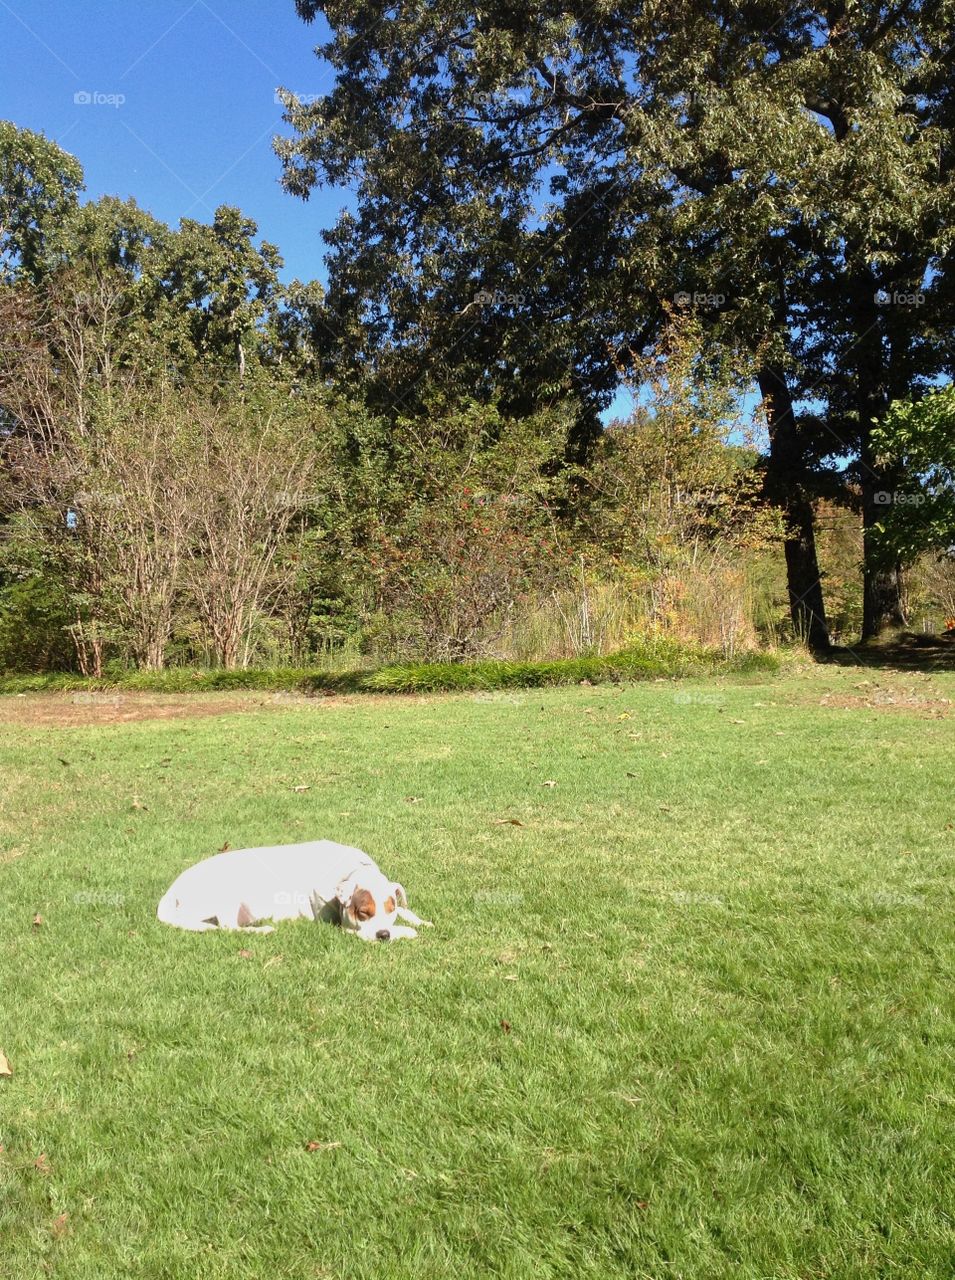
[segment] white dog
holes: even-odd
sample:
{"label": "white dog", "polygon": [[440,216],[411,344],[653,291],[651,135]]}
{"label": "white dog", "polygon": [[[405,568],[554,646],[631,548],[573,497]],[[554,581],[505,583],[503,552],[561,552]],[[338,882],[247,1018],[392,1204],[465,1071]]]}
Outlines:
{"label": "white dog", "polygon": [[413,926],[431,925],[408,910],[404,887],[387,879],[372,859],[361,850],[324,840],[300,844],[247,849],[220,853],[189,867],[174,882],[159,903],[157,914],[161,922],[194,931],[216,928],[271,932],[271,925],[258,923],[303,917],[333,922],[367,940],[387,941],[417,937],[415,928],[395,924],[398,918]]}

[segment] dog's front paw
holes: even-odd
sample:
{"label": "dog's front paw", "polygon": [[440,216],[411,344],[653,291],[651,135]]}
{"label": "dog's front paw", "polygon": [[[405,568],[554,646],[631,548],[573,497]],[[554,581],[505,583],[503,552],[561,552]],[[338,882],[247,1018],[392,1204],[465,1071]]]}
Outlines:
{"label": "dog's front paw", "polygon": [[413,939],[417,937],[417,930],[408,926],[395,925],[391,928],[390,933],[392,941],[404,939]]}

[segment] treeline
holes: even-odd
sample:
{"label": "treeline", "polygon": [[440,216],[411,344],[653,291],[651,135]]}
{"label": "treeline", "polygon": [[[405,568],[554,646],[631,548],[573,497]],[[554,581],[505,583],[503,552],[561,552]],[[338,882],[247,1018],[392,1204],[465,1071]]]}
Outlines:
{"label": "treeline", "polygon": [[[733,652],[767,640],[802,639],[817,648],[923,615],[935,626],[955,612],[952,393],[923,394],[947,367],[951,345],[940,319],[951,281],[937,213],[938,170],[921,170],[924,227],[914,227],[909,275],[932,268],[928,304],[880,311],[865,338],[894,353],[875,406],[857,346],[847,328],[826,348],[850,265],[844,253],[828,274],[772,232],[773,279],[727,293],[725,252],[700,231],[707,204],[647,221],[603,190],[600,207],[645,228],[640,253],[628,260],[617,231],[590,225],[597,204],[565,200],[550,225],[521,223],[531,170],[470,172],[468,192],[444,190],[437,170],[408,185],[425,153],[367,152],[363,207],[330,232],[330,285],[282,281],[282,256],[238,209],[222,206],[209,224],[186,219],[172,229],[128,200],[81,201],[81,165],[41,135],[0,122],[0,670],[102,672],[127,667],[355,664],[407,659],[544,658],[608,653],[650,633]],[[304,195],[320,170],[333,178],[356,120],[338,92],[310,113],[288,108],[300,136],[283,147],[288,188]],[[438,82],[448,129],[434,141],[499,166],[508,152],[501,137],[484,153],[476,145],[516,109],[506,84],[480,96],[464,63],[456,88]],[[540,156],[547,155],[554,96],[531,87],[540,66],[520,61],[539,35],[513,31],[508,73],[527,80],[520,121],[538,118]],[[637,409],[605,430],[599,416],[621,378],[635,388]],[[426,30],[391,31],[397,84]],[[702,182],[709,159],[693,125],[684,178]],[[739,254],[764,271],[756,230],[738,223]],[[408,121],[373,117],[396,145],[415,128],[416,97]],[[595,49],[571,42],[565,51],[582,82]],[[620,119],[600,116],[590,143],[609,146]],[[450,124],[465,107],[477,114],[460,136]],[[637,188],[651,207],[660,194],[646,174]],[[792,266],[791,307],[774,297]],[[681,265],[672,256],[676,233],[689,235]],[[858,160],[867,173],[877,157],[867,143]],[[328,56],[348,75],[348,49]],[[583,116],[556,130],[570,138]]]}
{"label": "treeline", "polygon": [[336,384],[318,371],[310,308],[322,304],[318,285],[280,284],[281,259],[236,209],[220,208],[210,226],[188,221],[172,231],[129,202],[108,198],[80,206],[81,173],[75,163],[42,137],[4,126],[0,375],[2,422],[0,666],[12,669],[76,669],[94,675],[118,665],[309,663],[334,657],[556,656],[604,651],[625,644],[637,628],[676,630],[731,651],[756,639],[744,599],[743,550],[770,546],[780,529],[761,498],[756,451],[725,442],[740,415],[736,379],[704,368],[693,323],[672,326],[668,374],[648,370],[651,406],[604,434],[581,464],[568,455],[579,407],[563,389],[533,412],[516,413],[491,394],[482,400],[437,395],[427,414],[375,411],[361,385]]}

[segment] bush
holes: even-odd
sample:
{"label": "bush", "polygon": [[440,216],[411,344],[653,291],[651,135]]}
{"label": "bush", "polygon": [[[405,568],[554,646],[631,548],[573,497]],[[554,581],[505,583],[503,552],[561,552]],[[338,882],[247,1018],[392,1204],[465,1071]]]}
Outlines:
{"label": "bush", "polygon": [[212,692],[248,690],[312,693],[430,693],[464,691],[487,691],[583,683],[598,683],[730,673],[773,673],[779,669],[779,660],[770,654],[748,653],[727,661],[718,651],[688,647],[667,640],[653,642],[604,657],[585,657],[539,662],[488,660],[463,663],[430,663],[391,665],[372,671],[320,671],[292,668],[269,670],[245,669],[202,671],[175,668],[157,672],[137,671],[97,680],[77,675],[62,674],[0,677],[0,694],[63,690],[122,690],[167,693]]}
{"label": "bush", "polygon": [[41,576],[32,576],[0,588],[0,670],[29,671],[69,670],[75,664],[75,649],[69,629],[71,621],[68,598],[64,590],[55,583]]}

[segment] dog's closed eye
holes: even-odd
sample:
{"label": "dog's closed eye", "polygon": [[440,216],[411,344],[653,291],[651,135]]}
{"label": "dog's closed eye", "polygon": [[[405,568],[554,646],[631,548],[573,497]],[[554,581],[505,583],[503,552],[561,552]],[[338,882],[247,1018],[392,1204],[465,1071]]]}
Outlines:
{"label": "dog's closed eye", "polygon": [[372,918],[376,913],[376,905],[372,895],[367,889],[359,889],[354,894],[351,904],[352,911],[356,919],[363,922]]}

